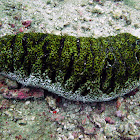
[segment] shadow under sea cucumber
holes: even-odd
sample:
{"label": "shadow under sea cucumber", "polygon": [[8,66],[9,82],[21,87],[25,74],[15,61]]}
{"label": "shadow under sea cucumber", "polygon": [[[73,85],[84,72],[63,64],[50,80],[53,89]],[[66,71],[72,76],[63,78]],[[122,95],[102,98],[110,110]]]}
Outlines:
{"label": "shadow under sea cucumber", "polygon": [[16,35],[11,35],[3,36],[0,40],[0,74],[12,79],[24,85],[29,86],[40,87],[71,100],[76,100],[86,102],[93,102],[108,101],[120,96],[122,96],[128,93],[136,88],[140,89],[140,39],[128,33],[124,33],[116,35],[117,36],[100,37],[96,39],[91,37],[81,37],[77,38],[72,36],[60,36],[51,34],[37,33],[20,33]]}

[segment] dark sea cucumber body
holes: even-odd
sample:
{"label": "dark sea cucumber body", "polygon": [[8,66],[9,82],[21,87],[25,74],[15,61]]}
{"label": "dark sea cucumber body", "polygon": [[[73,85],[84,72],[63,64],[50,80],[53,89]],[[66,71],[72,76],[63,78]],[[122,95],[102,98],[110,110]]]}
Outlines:
{"label": "dark sea cucumber body", "polygon": [[139,38],[127,33],[120,34],[116,36],[102,37],[97,39],[89,37],[81,37],[77,38],[72,36],[60,36],[51,34],[35,33],[21,33],[16,35],[10,35],[0,38],[0,73],[25,85],[41,87],[64,97],[72,100],[76,100],[88,102],[99,101],[107,101],[123,95],[140,86],[140,80],[139,76],[140,72],[140,40]]}

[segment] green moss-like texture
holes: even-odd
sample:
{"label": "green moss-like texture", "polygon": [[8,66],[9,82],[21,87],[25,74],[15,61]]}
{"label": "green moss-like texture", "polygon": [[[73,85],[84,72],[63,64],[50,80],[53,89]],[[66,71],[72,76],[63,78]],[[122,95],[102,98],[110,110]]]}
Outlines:
{"label": "green moss-like texture", "polygon": [[[39,74],[41,77],[41,79],[49,78],[51,82],[50,86],[55,86],[55,83],[60,83],[63,89],[63,92],[59,91],[59,94],[67,98],[73,99],[76,94],[80,96],[75,98],[75,100],[96,101],[102,101],[109,100],[122,95],[136,87],[140,87],[139,73],[140,75],[140,39],[130,34],[126,33],[120,34],[116,36],[110,36],[105,38],[101,37],[97,39],[88,37],[82,37],[78,38],[71,36],[59,36],[50,34],[36,33],[21,33],[16,35],[11,35],[0,38],[0,72],[3,73],[7,72],[16,73],[18,70],[23,77],[28,77],[32,74]],[[47,85],[45,89],[48,89]],[[16,81],[20,82],[19,80]],[[58,91],[54,92],[57,93]]]}

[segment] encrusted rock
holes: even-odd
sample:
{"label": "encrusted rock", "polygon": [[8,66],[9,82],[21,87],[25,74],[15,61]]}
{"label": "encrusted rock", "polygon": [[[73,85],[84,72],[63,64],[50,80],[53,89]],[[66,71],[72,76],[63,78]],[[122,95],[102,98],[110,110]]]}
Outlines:
{"label": "encrusted rock", "polygon": [[53,109],[57,108],[56,107],[56,99],[51,96],[47,96],[45,99],[47,102],[50,108],[51,107]]}
{"label": "encrusted rock", "polygon": [[116,128],[115,126],[110,126],[108,123],[104,129],[105,136],[110,137],[114,137],[118,135],[118,131],[117,133]]}
{"label": "encrusted rock", "polygon": [[5,81],[8,87],[13,89],[18,88],[18,83],[15,81],[9,79],[5,79],[7,80]]}

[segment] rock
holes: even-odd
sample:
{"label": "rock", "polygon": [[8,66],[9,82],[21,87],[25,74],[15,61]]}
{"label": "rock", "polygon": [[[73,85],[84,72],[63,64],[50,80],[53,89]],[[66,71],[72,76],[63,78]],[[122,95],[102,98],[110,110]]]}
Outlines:
{"label": "rock", "polygon": [[107,124],[104,129],[103,131],[105,134],[105,136],[109,137],[113,137],[113,138],[118,135],[118,131],[117,133],[116,128],[115,126],[111,126],[108,124]]}
{"label": "rock", "polygon": [[122,16],[122,10],[116,9],[118,10],[113,11],[113,18],[118,19]]}
{"label": "rock", "polygon": [[117,129],[118,132],[122,134],[123,134],[123,133],[125,130],[125,126],[121,124],[120,126],[119,124],[119,127]]}
{"label": "rock", "polygon": [[104,12],[104,10],[98,5],[96,5],[92,11],[92,13],[94,13],[103,14]]}
{"label": "rock", "polygon": [[47,96],[45,99],[47,103],[49,106],[50,107],[53,109],[56,109],[56,99],[55,99],[51,96]]}
{"label": "rock", "polygon": [[57,35],[61,35],[61,31],[57,30],[55,30],[50,33]]}
{"label": "rock", "polygon": [[32,21],[28,20],[26,21],[22,21],[22,26],[23,24],[26,29],[28,27],[31,26]]}
{"label": "rock", "polygon": [[25,104],[25,105],[29,105],[30,103],[30,101],[26,101]]}
{"label": "rock", "polygon": [[20,27],[18,31],[19,32],[24,32],[25,28],[26,27]]}
{"label": "rock", "polygon": [[106,123],[112,124],[116,124],[114,123],[116,122],[109,117],[106,117],[105,119]]}
{"label": "rock", "polygon": [[83,139],[83,135],[79,135],[79,139]]}
{"label": "rock", "polygon": [[10,23],[8,24],[12,27],[10,28],[15,28],[15,24],[10,24]]}
{"label": "rock", "polygon": [[25,110],[26,109],[29,108],[30,101],[26,101],[24,105]]}
{"label": "rock", "polygon": [[140,127],[140,121],[138,120],[136,120],[135,123],[136,126],[139,127]]}
{"label": "rock", "polygon": [[2,22],[0,20],[0,27],[2,27]]}
{"label": "rock", "polygon": [[74,130],[76,126],[75,125],[68,122],[67,121],[64,125],[64,129],[69,130]]}
{"label": "rock", "polygon": [[116,107],[118,111],[121,106],[123,101],[123,98],[121,97],[119,97],[116,102]]}
{"label": "rock", "polygon": [[128,134],[129,132],[129,135],[135,136],[136,134],[136,130],[137,130],[136,126],[131,123],[128,124],[129,129]]}
{"label": "rock", "polygon": [[140,28],[140,23],[135,23],[134,26],[136,29],[139,28]]}
{"label": "rock", "polygon": [[8,79],[6,79],[5,82],[10,89],[13,89],[18,88],[18,83],[15,81]]}
{"label": "rock", "polygon": [[26,125],[27,123],[27,121],[25,120],[19,120],[18,123],[20,125]]}
{"label": "rock", "polygon": [[139,113],[140,109],[138,106],[135,106],[132,110],[133,113],[135,114]]}
{"label": "rock", "polygon": [[7,110],[3,113],[9,117],[12,117],[13,115],[13,113]]}
{"label": "rock", "polygon": [[67,135],[69,135],[68,138],[68,140],[74,140],[74,136],[70,133]]}
{"label": "rock", "polygon": [[129,19],[127,20],[126,21],[126,25],[129,25],[133,22],[131,21],[133,20]]}
{"label": "rock", "polygon": [[5,77],[1,75],[0,76],[0,81],[4,81]]}
{"label": "rock", "polygon": [[122,111],[119,110],[115,112],[115,114],[116,116],[122,118],[120,117],[124,117],[124,113],[123,115]]}
{"label": "rock", "polygon": [[21,20],[22,16],[19,14],[17,14],[13,16],[13,19],[17,20]]}
{"label": "rock", "polygon": [[6,109],[10,107],[10,103],[9,100],[5,99],[1,101],[0,104],[0,109]]}
{"label": "rock", "polygon": [[8,91],[8,86],[3,84],[4,83],[0,82],[0,94],[5,93],[3,92]]}
{"label": "rock", "polygon": [[87,4],[92,5],[93,4],[93,0],[91,0],[87,2],[89,3]]}
{"label": "rock", "polygon": [[65,23],[64,22],[64,27],[66,27],[70,26],[71,23],[68,21]]}

